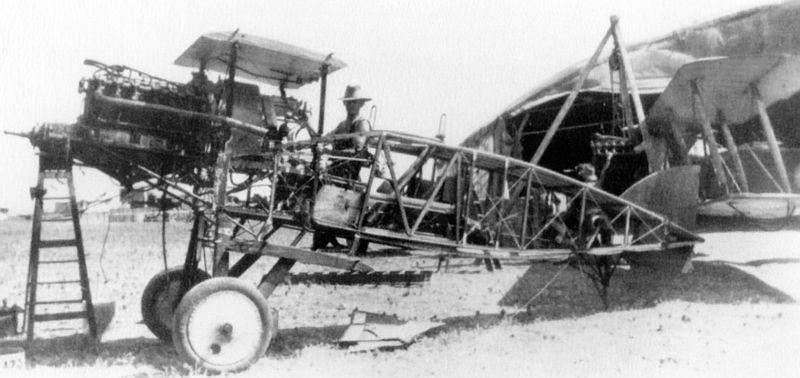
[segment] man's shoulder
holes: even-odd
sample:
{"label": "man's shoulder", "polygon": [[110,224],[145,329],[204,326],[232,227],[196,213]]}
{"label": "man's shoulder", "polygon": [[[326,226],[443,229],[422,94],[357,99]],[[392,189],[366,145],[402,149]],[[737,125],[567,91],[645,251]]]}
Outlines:
{"label": "man's shoulder", "polygon": [[340,122],[330,133],[333,134],[347,134],[367,131],[371,131],[371,125],[369,121],[364,118],[360,117],[353,120],[346,119]]}
{"label": "man's shoulder", "polygon": [[354,132],[370,131],[371,129],[371,125],[369,121],[365,118],[361,117],[359,117],[354,120],[353,121],[353,128]]}

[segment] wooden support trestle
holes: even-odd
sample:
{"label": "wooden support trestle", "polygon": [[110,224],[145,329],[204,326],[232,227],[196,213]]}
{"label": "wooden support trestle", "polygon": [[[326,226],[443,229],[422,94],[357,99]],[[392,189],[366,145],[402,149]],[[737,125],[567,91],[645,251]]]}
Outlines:
{"label": "wooden support trestle", "polygon": [[[39,173],[36,187],[31,188],[31,194],[35,204],[33,217],[29,264],[26,289],[25,318],[25,325],[28,343],[34,339],[34,326],[36,322],[69,320],[74,319],[85,319],[88,324],[89,332],[92,338],[97,338],[97,324],[91,294],[79,217],[79,211],[75,195],[71,159],[62,157],[57,158],[41,155],[39,163]],[[42,225],[44,221],[59,222],[71,222],[75,238],[42,240]],[[59,300],[37,300],[38,288],[59,285],[62,289],[76,284],[80,289],[80,298],[67,298],[59,297]],[[52,265],[65,268],[77,265],[79,280],[60,278],[53,280],[40,280],[40,265]],[[44,203],[67,199],[70,214],[44,214]],[[54,182],[68,187],[69,197],[46,196],[45,182]],[[75,256],[66,257],[41,257],[45,250],[74,249]],[[53,310],[51,306],[59,306],[59,310]],[[46,254],[55,256],[56,252]],[[70,306],[69,311],[63,308]]]}

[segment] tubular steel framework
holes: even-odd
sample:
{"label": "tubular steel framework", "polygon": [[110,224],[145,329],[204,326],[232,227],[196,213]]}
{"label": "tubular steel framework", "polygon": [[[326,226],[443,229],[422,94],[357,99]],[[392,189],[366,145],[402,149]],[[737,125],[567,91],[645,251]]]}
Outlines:
{"label": "tubular steel framework", "polygon": [[[214,200],[205,202],[205,217],[215,223],[214,251],[215,275],[240,271],[243,264],[251,265],[260,254],[343,269],[368,270],[367,266],[352,258],[359,244],[367,241],[413,249],[413,253],[482,258],[527,260],[562,259],[574,254],[599,256],[618,255],[624,252],[653,252],[690,246],[702,239],[660,215],[586,184],[538,166],[506,157],[463,148],[447,146],[432,140],[386,131],[375,131],[364,134],[336,135],[303,142],[280,145],[259,155],[237,156],[221,154],[217,164]],[[308,231],[327,232],[353,241],[349,258],[299,249],[294,245]],[[229,195],[260,183],[271,187],[269,199],[248,197],[244,204],[226,203]],[[362,152],[333,149],[335,142],[354,137],[366,137],[368,148]],[[277,245],[271,237],[281,228],[296,230],[298,237],[289,245]],[[227,178],[230,172],[247,173],[246,185],[226,187]],[[231,251],[250,255],[230,271],[226,265]]]}
{"label": "tubular steel framework", "polygon": [[[190,364],[218,373],[246,369],[266,352],[275,327],[267,300],[297,262],[339,269],[353,274],[341,278],[352,283],[400,283],[426,279],[424,274],[382,274],[368,266],[366,244],[372,242],[410,249],[410,253],[442,258],[463,257],[483,259],[489,268],[500,260],[559,260],[586,266],[603,299],[621,255],[633,265],[641,257],[678,255],[678,263],[690,258],[692,247],[702,239],[663,216],[627,200],[535,164],[500,155],[445,145],[441,141],[388,131],[323,136],[323,114],[316,132],[309,126],[307,109],[291,98],[260,95],[255,85],[235,83],[235,74],[275,81],[263,73],[282,67],[296,71],[297,80],[281,79],[279,89],[321,80],[320,113],[324,111],[326,75],[345,66],[337,59],[239,32],[204,34],[177,62],[199,68],[197,79],[218,52],[228,58],[216,70],[227,69],[228,80],[212,92],[202,79],[192,85],[172,83],[123,66],[108,66],[87,60],[99,70],[80,85],[86,94],[84,112],[75,125],[45,125],[26,136],[45,153],[52,150],[53,141],[66,140],[72,147],[71,162],[96,167],[128,187],[143,182],[193,209],[194,220],[183,267],[165,269],[150,280],[141,296],[143,321],[160,339],[173,341],[179,355]],[[344,238],[351,241],[348,254],[335,254],[299,245],[310,232],[318,239]],[[255,288],[237,279],[264,255],[278,259]],[[308,132],[310,139],[298,142],[288,123]],[[236,62],[260,61],[260,66],[243,69]],[[211,255],[211,266],[200,270],[200,262]],[[276,110],[284,124],[269,120]],[[342,282],[329,275],[318,282]],[[342,147],[366,145],[360,151]]]}

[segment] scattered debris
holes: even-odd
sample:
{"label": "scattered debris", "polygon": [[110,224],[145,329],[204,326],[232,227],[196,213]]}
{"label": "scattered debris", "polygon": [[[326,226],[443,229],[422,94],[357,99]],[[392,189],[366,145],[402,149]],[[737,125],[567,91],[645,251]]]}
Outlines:
{"label": "scattered debris", "polygon": [[351,323],[337,343],[341,346],[346,347],[351,351],[365,351],[379,349],[391,349],[405,347],[412,343],[420,336],[430,330],[444,325],[444,323],[428,321],[402,321],[395,315],[390,315],[367,312],[356,309],[351,313]]}

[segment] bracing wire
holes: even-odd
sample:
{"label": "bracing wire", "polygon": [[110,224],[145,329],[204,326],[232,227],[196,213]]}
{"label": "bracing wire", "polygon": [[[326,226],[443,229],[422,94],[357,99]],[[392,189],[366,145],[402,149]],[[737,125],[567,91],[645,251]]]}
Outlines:
{"label": "bracing wire", "polygon": [[540,296],[545,292],[548,288],[558,277],[569,265],[568,263],[564,263],[560,269],[556,273],[539,291],[522,306],[522,308],[527,308]]}

